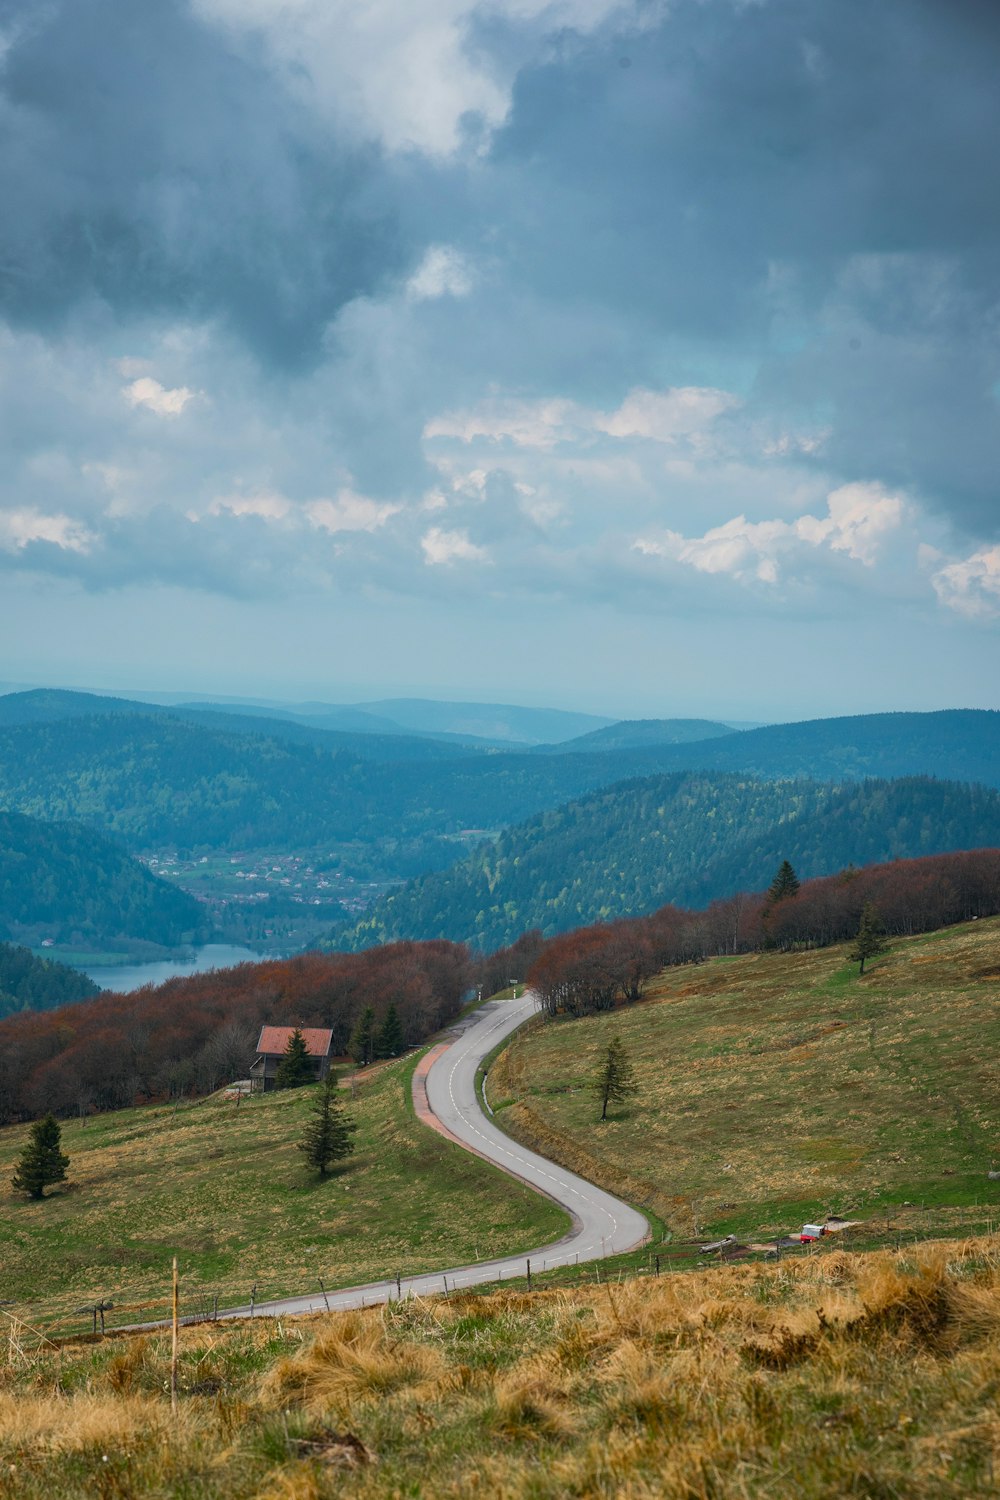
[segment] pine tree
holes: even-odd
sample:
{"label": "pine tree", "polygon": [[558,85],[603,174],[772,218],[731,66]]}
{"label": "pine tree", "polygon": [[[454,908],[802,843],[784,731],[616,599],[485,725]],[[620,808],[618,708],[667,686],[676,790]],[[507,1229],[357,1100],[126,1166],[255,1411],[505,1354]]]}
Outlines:
{"label": "pine tree", "polygon": [[70,1158],[61,1151],[61,1129],[53,1115],[50,1113],[32,1125],[29,1138],[12,1179],[12,1183],[16,1191],[25,1193],[31,1199],[42,1200],[45,1187],[65,1180]]}
{"label": "pine tree", "polygon": [[390,1004],[383,1022],[376,1035],[374,1050],[376,1058],[388,1058],[398,1056],[404,1049],[405,1043],[403,1029],[395,1005]]}
{"label": "pine tree", "polygon": [[327,1175],[332,1165],[354,1151],[352,1137],[357,1128],[355,1123],[347,1118],[337,1095],[336,1078],[332,1071],[327,1076],[313,1108],[302,1139],[298,1147],[306,1158],[308,1164],[318,1172],[321,1177]]}
{"label": "pine tree", "polygon": [[305,1040],[300,1030],[296,1028],[290,1036],[275,1076],[275,1088],[280,1089],[295,1087],[314,1081],[316,1075],[307,1048]]}
{"label": "pine tree", "polygon": [[773,904],[796,894],[801,886],[790,861],[783,861],[769,887],[767,895],[768,903]]}
{"label": "pine tree", "polygon": [[863,975],[865,971],[865,962],[869,958],[886,951],[885,927],[881,917],[874,905],[870,902],[866,902],[862,910],[859,929],[851,955],[852,959],[860,961],[859,974]]}
{"label": "pine tree", "polygon": [[606,1120],[608,1104],[614,1102],[621,1102],[639,1092],[633,1069],[620,1038],[616,1036],[610,1043],[591,1084],[602,1103],[601,1121]]}
{"label": "pine tree", "polygon": [[374,1010],[368,1005],[359,1019],[349,1042],[349,1053],[360,1066],[366,1065],[372,1061],[375,1054],[376,1030]]}

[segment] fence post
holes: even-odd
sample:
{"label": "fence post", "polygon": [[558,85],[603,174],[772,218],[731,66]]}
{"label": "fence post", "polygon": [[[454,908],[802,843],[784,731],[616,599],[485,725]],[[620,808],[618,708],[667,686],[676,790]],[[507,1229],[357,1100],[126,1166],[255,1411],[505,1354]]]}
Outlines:
{"label": "fence post", "polygon": [[171,1351],[171,1406],[172,1414],[176,1417],[177,1407],[178,1330],[178,1266],[176,1255],[172,1263],[172,1315],[171,1324],[172,1328]]}
{"label": "fence post", "polygon": [[396,1272],[397,1299],[401,1301],[401,1278],[400,1273]]}
{"label": "fence post", "polygon": [[527,1290],[531,1292],[531,1264],[529,1258],[526,1263],[527,1267]]}
{"label": "fence post", "polygon": [[327,1312],[330,1311],[329,1303],[322,1278],[318,1278],[319,1284]]}
{"label": "fence post", "polygon": [[255,1311],[255,1305],[257,1286],[256,1281],[252,1286],[250,1298],[250,1315],[253,1319]]}

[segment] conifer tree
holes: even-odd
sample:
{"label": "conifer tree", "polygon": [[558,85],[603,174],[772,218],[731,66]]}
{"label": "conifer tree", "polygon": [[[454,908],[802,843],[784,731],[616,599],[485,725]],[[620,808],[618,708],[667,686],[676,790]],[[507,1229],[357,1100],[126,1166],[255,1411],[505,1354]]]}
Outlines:
{"label": "conifer tree", "polygon": [[374,1054],[380,1058],[389,1058],[397,1056],[404,1050],[405,1043],[403,1029],[395,1005],[390,1004],[381,1027],[379,1028],[375,1041]]}
{"label": "conifer tree", "polygon": [[353,1152],[354,1148],[352,1137],[357,1128],[355,1123],[347,1118],[337,1095],[336,1077],[332,1071],[327,1076],[317,1098],[298,1149],[303,1153],[309,1166],[315,1169],[321,1177],[327,1175],[332,1165]]}
{"label": "conifer tree", "polygon": [[606,1120],[608,1103],[618,1103],[638,1093],[638,1086],[632,1066],[620,1037],[615,1037],[609,1044],[593,1079],[592,1086],[602,1104],[601,1121]]}
{"label": "conifer tree", "polygon": [[863,975],[865,971],[865,962],[869,958],[886,951],[885,926],[879,913],[871,902],[866,902],[861,913],[859,929],[850,957],[860,962],[859,974]]}
{"label": "conifer tree", "polygon": [[779,868],[768,890],[767,896],[769,904],[773,904],[796,894],[800,887],[800,883],[790,862],[785,859]]}
{"label": "conifer tree", "polygon": [[349,1043],[349,1053],[360,1066],[368,1065],[375,1057],[376,1029],[375,1015],[372,1008],[367,1006],[357,1022]]}
{"label": "conifer tree", "polygon": [[12,1179],[12,1184],[16,1191],[25,1193],[30,1199],[39,1200],[43,1198],[45,1187],[65,1180],[70,1158],[61,1151],[61,1129],[53,1115],[50,1113],[32,1125],[28,1140]]}
{"label": "conifer tree", "polygon": [[275,1076],[275,1088],[281,1089],[301,1086],[314,1080],[316,1075],[301,1031],[296,1027],[288,1040],[284,1053]]}

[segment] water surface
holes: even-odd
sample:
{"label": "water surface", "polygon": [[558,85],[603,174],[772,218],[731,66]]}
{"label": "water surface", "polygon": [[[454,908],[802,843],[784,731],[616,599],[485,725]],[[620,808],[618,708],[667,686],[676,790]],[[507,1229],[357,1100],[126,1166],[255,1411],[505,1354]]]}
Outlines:
{"label": "water surface", "polygon": [[86,967],[82,970],[96,983],[105,989],[118,992],[126,992],[147,984],[159,984],[172,977],[189,975],[233,966],[245,962],[260,962],[261,955],[245,947],[226,944],[208,944],[192,950],[192,956],[187,959],[172,959],[118,966],[100,966]]}

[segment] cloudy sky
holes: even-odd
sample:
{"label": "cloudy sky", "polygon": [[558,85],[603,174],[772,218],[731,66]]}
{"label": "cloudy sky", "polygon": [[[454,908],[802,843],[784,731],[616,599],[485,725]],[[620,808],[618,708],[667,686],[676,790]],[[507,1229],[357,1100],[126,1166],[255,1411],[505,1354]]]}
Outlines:
{"label": "cloudy sky", "polygon": [[542,703],[627,715],[704,714],[762,720],[900,707],[997,706],[1000,671],[1000,89],[1000,9],[972,0],[398,0],[0,0],[0,677],[17,682],[341,699],[400,693]]}

